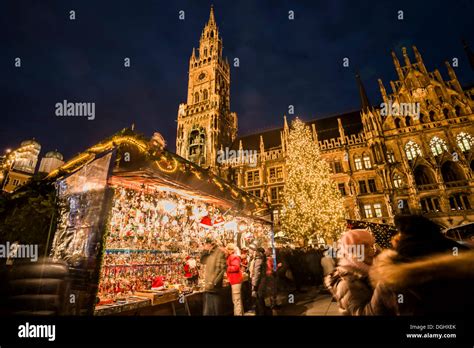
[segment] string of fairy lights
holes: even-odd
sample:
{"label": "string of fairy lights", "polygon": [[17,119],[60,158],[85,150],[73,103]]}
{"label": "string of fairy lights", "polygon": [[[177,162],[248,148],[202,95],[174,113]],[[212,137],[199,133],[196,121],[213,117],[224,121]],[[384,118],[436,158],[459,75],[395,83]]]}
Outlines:
{"label": "string of fairy lights", "polygon": [[306,240],[313,239],[336,240],[345,228],[344,203],[340,193],[331,177],[331,171],[329,165],[321,156],[319,147],[315,145],[309,128],[300,119],[295,119],[288,136],[287,155],[287,162],[288,178],[284,190],[284,207],[282,215],[282,227],[286,235],[295,240]]}

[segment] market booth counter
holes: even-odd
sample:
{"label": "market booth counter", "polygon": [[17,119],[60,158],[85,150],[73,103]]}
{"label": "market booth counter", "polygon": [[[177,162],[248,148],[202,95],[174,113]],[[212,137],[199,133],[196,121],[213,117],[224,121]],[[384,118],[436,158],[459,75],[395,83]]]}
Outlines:
{"label": "market booth counter", "polygon": [[[163,149],[159,135],[148,142],[128,129],[80,154],[49,176],[56,180],[61,211],[51,253],[53,258],[65,260],[75,269],[80,269],[86,276],[87,285],[73,290],[78,300],[74,314],[117,315],[171,315],[179,313],[198,315],[202,314],[202,297],[204,266],[200,264],[200,252],[206,238],[212,238],[219,246],[231,242],[242,248],[255,241],[263,246],[270,246],[272,228],[266,217],[269,212],[267,205],[258,198],[248,194],[210,172]],[[232,307],[230,287],[226,286],[221,291],[225,311]]]}

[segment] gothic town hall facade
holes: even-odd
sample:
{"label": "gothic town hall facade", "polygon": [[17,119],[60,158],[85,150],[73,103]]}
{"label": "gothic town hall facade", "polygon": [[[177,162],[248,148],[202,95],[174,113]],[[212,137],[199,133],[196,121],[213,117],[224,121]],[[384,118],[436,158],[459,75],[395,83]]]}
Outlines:
{"label": "gothic town hall facade", "polygon": [[[394,51],[391,56],[399,80],[390,82],[390,92],[379,78],[378,82],[383,102],[392,108],[375,107],[370,104],[359,76],[357,76],[362,109],[307,122],[312,131],[314,142],[319,145],[323,157],[329,162],[333,172],[333,178],[344,198],[347,218],[380,223],[392,223],[395,215],[401,213],[422,213],[446,227],[455,226],[474,221],[474,86],[462,88],[452,66],[446,61],[447,79],[443,79],[439,70],[428,71],[417,48],[413,46],[411,59],[405,47],[401,51],[402,61]],[[278,228],[282,205],[282,195],[286,178],[285,157],[289,128],[285,115],[282,121],[282,127],[255,134],[237,137],[237,116],[230,108],[230,69],[228,60],[223,57],[222,42],[212,8],[210,18],[201,35],[198,52],[193,49],[189,64],[187,103],[179,105],[176,147],[178,155],[209,169],[233,182],[245,190],[271,203],[274,210],[274,222]],[[217,162],[219,151],[226,148],[256,152],[256,163]],[[406,115],[396,111],[404,105],[417,105],[420,113]],[[474,54],[465,46],[470,62],[474,67]]]}

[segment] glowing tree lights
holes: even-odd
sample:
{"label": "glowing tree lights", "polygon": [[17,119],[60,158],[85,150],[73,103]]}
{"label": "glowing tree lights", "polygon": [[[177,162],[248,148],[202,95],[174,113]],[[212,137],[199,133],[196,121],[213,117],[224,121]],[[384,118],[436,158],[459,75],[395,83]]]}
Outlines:
{"label": "glowing tree lights", "polygon": [[306,245],[309,240],[323,240],[328,243],[330,239],[336,240],[345,226],[344,209],[343,200],[335,183],[331,178],[331,172],[328,163],[321,157],[317,139],[313,140],[310,130],[302,121],[297,118],[292,122],[292,128],[289,133],[287,151],[287,163],[288,177],[284,191],[284,206],[282,220],[282,225],[284,233],[296,242],[302,242]]}

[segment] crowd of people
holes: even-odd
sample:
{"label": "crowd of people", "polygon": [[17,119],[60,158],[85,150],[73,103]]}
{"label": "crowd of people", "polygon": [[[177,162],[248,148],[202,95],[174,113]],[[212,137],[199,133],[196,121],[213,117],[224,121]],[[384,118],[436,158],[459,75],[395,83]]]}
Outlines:
{"label": "crowd of people", "polygon": [[[337,266],[325,279],[325,283],[339,305],[341,311],[346,315],[417,315],[469,313],[474,307],[472,296],[474,289],[474,251],[453,240],[446,238],[442,233],[439,225],[422,216],[396,216],[395,222],[398,232],[392,239],[392,248],[377,253],[374,247],[374,238],[368,230],[350,230],[344,233],[340,241],[341,251]],[[356,247],[364,251],[361,258],[354,254]]]}
{"label": "crowd of people", "polygon": [[246,249],[239,250],[232,242],[223,247],[219,247],[212,239],[207,239],[205,245],[200,261],[202,265],[205,265],[204,278],[205,281],[203,315],[220,315],[223,313],[219,289],[223,286],[224,275],[226,275],[228,281],[231,287],[232,299],[235,316],[240,316],[244,314],[243,285],[244,279],[248,279],[251,291],[251,310],[254,310],[256,315],[271,315],[271,304],[269,303],[272,296],[274,269],[272,253],[272,249],[265,249],[253,243]]}
{"label": "crowd of people", "polygon": [[278,307],[275,301],[277,292],[291,293],[304,292],[305,288],[315,286],[332,295],[344,315],[415,315],[456,313],[474,309],[472,294],[474,287],[474,252],[467,247],[445,237],[438,225],[423,216],[413,215],[395,217],[395,224],[398,232],[392,239],[392,248],[383,250],[377,247],[373,235],[366,229],[348,229],[337,243],[337,250],[328,247],[284,248],[276,249],[276,261],[273,257],[272,249],[267,250],[254,244],[247,249],[240,250],[232,243],[222,248],[210,239],[206,240],[205,249],[201,256],[201,262],[205,267],[204,315],[222,315],[221,300],[218,290],[222,285],[225,274],[230,284],[235,316],[244,315],[245,292],[243,285],[246,278],[251,289],[251,307],[257,315],[272,315],[272,309]]}

